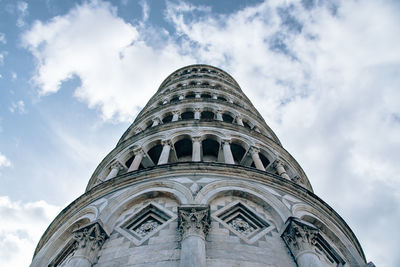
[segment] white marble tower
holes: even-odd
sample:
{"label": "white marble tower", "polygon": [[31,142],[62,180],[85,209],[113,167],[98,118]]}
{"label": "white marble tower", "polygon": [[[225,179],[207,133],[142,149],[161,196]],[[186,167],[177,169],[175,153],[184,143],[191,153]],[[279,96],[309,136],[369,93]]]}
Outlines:
{"label": "white marble tower", "polygon": [[362,249],[354,234],[341,217],[321,199],[314,194],[309,180],[297,162],[282,146],[279,140],[231,76],[220,69],[206,65],[193,65],[179,69],[166,78],[157,91],[120,139],[117,145],[101,162],[90,179],[85,193],[63,210],[48,227],[37,246],[31,266],[105,267],[116,266],[200,266],[254,266],[311,267],[334,266],[375,266],[366,262]]}

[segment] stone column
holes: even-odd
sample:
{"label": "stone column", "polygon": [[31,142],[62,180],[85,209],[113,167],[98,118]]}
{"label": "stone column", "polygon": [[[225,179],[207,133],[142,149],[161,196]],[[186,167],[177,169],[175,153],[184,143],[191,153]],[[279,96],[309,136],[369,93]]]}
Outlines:
{"label": "stone column", "polygon": [[205,238],[208,232],[210,225],[209,205],[191,205],[189,206],[182,206],[178,207],[178,225],[181,236],[181,248],[180,267],[206,267],[206,261]]}
{"label": "stone column", "polygon": [[199,92],[195,92],[195,98],[201,98],[201,93]]}
{"label": "stone column", "polygon": [[324,266],[315,250],[315,244],[317,243],[318,229],[295,218],[289,218],[286,224],[286,227],[284,231],[281,236],[296,260],[298,267],[322,267]]}
{"label": "stone column", "polygon": [[168,103],[168,99],[167,98],[163,100],[163,105],[167,104]]}
{"label": "stone column", "polygon": [[128,172],[130,172],[138,169],[142,160],[144,155],[144,151],[140,148],[137,149],[133,151],[135,157],[130,166],[128,170]]}
{"label": "stone column", "polygon": [[200,108],[194,108],[194,118],[195,120],[199,120],[200,118],[200,113],[201,115],[200,110]]}
{"label": "stone column", "polygon": [[192,137],[192,144],[193,142],[192,151],[192,161],[193,161],[197,162],[201,160],[201,137],[199,136],[194,136],[196,137]]}
{"label": "stone column", "polygon": [[221,110],[217,110],[216,113],[216,117],[218,121],[223,121],[223,119],[222,115],[223,111]]}
{"label": "stone column", "polygon": [[237,116],[236,119],[237,124],[241,126],[244,126],[241,116]]}
{"label": "stone column", "polygon": [[180,94],[182,95],[179,95],[179,100],[183,100],[185,98],[184,94]]}
{"label": "stone column", "polygon": [[75,251],[73,255],[66,264],[65,267],[90,267],[97,262],[97,256],[104,242],[108,237],[106,233],[99,223],[95,221],[95,223],[84,227],[74,232],[74,238],[76,241],[76,246]]}
{"label": "stone column", "polygon": [[259,133],[260,133],[260,131],[258,127],[259,126],[254,126],[253,129],[254,130]]}
{"label": "stone column", "polygon": [[113,178],[117,176],[118,172],[123,169],[124,169],[124,168],[120,162],[119,161],[115,161],[115,162],[111,164],[110,169],[111,167],[111,170],[107,176],[105,180],[106,181]]}
{"label": "stone column", "polygon": [[230,144],[231,141],[227,139],[223,139],[225,140],[222,140],[223,146],[223,150],[225,163],[230,164],[234,164],[234,159],[231,151]]}
{"label": "stone column", "polygon": [[281,176],[281,177],[286,179],[290,179],[290,177],[288,176],[284,167],[281,160],[277,159],[274,163],[274,166],[279,176]]}
{"label": "stone column", "polygon": [[257,169],[264,171],[265,171],[264,165],[263,164],[259,156],[259,152],[260,152],[259,148],[253,147],[250,148],[250,153],[254,163]]}
{"label": "stone column", "polygon": [[177,121],[179,120],[180,112],[181,111],[173,111],[173,113],[172,122]]}
{"label": "stone column", "polygon": [[168,163],[169,155],[171,149],[171,145],[170,140],[163,140],[162,142],[163,148],[159,159],[157,165],[164,164]]}
{"label": "stone column", "polygon": [[212,99],[218,99],[218,96],[215,94],[213,94],[212,97]]}

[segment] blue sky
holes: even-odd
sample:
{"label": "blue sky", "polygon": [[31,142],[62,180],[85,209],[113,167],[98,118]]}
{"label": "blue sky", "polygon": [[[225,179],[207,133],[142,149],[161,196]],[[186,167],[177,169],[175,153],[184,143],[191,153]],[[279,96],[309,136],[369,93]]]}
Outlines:
{"label": "blue sky", "polygon": [[119,138],[167,75],[185,65],[197,63],[211,64],[224,69],[234,77],[287,149],[298,161],[308,175],[316,194],[332,206],[346,221],[358,237],[368,259],[378,266],[400,266],[400,233],[395,226],[400,218],[400,47],[400,2],[377,0],[341,0],[201,1],[65,1],[57,0],[13,1],[0,0],[0,266],[27,266],[30,262],[34,248],[44,230],[61,209],[83,193],[90,176],[103,157],[115,146]]}

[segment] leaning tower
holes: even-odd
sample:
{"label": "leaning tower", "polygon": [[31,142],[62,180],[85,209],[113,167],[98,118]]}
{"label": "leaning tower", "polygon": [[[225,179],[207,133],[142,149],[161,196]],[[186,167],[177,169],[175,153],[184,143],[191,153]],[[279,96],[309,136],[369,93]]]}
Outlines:
{"label": "leaning tower", "polygon": [[374,266],[366,263],[362,249],[354,234],[342,218],[329,206],[315,194],[306,175],[298,163],[282,146],[278,138],[269,127],[233,78],[221,69],[206,65],[192,65],[177,70],[164,80],[158,90],[123,135],[113,150],[103,159],[90,178],[85,193],[64,209],[50,225],[38,243],[31,266],[109,267],[114,266],[179,266],[183,267],[196,266],[280,266],[284,267],[361,266]]}

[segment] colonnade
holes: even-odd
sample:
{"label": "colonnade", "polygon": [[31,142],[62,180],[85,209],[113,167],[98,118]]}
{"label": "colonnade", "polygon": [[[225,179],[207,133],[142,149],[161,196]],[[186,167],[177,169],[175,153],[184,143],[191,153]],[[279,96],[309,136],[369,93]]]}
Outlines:
{"label": "colonnade", "polygon": [[[121,170],[125,169],[129,172],[138,170],[144,158],[144,157],[151,158],[143,148],[135,146],[125,154],[134,158],[128,167],[124,167],[124,164],[117,159],[112,162],[109,168],[110,170],[105,179],[101,180],[108,180],[116,177]],[[248,150],[243,154],[242,158],[246,157],[248,158],[246,166],[248,166],[253,162],[256,169],[263,171],[266,171],[266,167],[260,157],[260,148],[255,146],[250,146]],[[157,162],[151,162],[155,165],[161,165],[170,163],[170,154],[175,148],[171,140],[161,140],[160,144],[162,147],[160,155]],[[218,150],[222,153],[223,163],[230,164],[236,164],[233,155],[231,147],[232,141],[231,139],[221,139],[220,141]],[[192,143],[191,156],[191,161],[196,162],[202,161],[202,142],[209,139],[205,137],[199,136],[190,137]],[[284,162],[280,158],[276,158],[273,162],[272,166],[276,173],[283,178],[291,180],[286,170]]]}
{"label": "colonnade", "polygon": [[[178,207],[178,230],[181,236],[180,267],[206,267],[206,237],[210,229],[211,224],[210,209],[209,205],[195,204],[190,205],[182,205]],[[316,246],[321,238],[317,228],[295,217],[290,217],[287,221],[281,236],[294,258],[298,267],[324,267],[320,257],[316,252]],[[98,254],[102,247],[108,236],[100,223],[97,221],[73,232],[73,238],[75,243],[74,248],[74,252],[64,265],[66,267],[89,267],[94,265],[97,261]]]}

